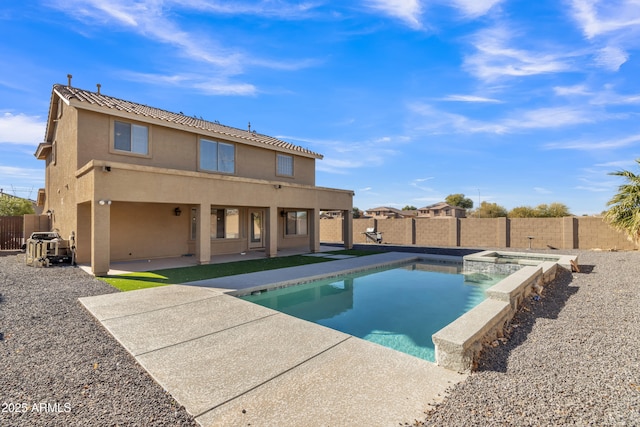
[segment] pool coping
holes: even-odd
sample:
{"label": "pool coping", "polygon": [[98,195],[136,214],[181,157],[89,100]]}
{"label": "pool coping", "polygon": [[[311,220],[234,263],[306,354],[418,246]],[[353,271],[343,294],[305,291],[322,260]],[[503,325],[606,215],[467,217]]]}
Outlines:
{"label": "pool coping", "polygon": [[[232,425],[396,425],[421,419],[426,411],[445,397],[447,390],[466,376],[421,359],[309,322],[228,295],[235,283],[256,282],[257,276],[245,275],[245,281],[225,281],[227,288],[215,289],[221,282],[212,282],[209,286],[173,285],[127,292],[80,298],[80,303],[93,315],[157,382],[203,426]],[[303,266],[309,275],[363,270],[364,266],[381,266],[418,258],[409,254],[394,255],[370,256]],[[301,269],[294,268],[280,275],[301,274]],[[262,271],[264,280],[272,281],[273,275]]]}
{"label": "pool coping", "polygon": [[[493,286],[486,291],[487,299],[451,323],[435,333],[432,337],[435,347],[437,364],[448,369],[468,373],[475,369],[479,355],[487,345],[496,346],[499,339],[503,339],[505,328],[527,296],[534,294],[541,296],[545,285],[554,280],[559,268],[571,270],[578,263],[578,255],[565,255],[551,256],[544,254],[513,252],[485,251],[478,254],[464,256],[465,265],[467,260],[477,263],[495,264],[498,258],[494,255],[503,254],[519,258],[525,262],[518,262],[522,267]],[[552,257],[557,258],[554,262],[548,259]]]}
{"label": "pool coping", "polygon": [[211,279],[202,280],[185,283],[185,285],[212,288],[233,296],[244,296],[256,291],[271,290],[338,276],[355,273],[371,269],[383,268],[423,260],[431,262],[462,264],[462,258],[455,256],[422,254],[395,252],[387,252],[378,254],[337,260],[329,262],[292,267],[281,269],[257,272]]}
{"label": "pool coping", "polygon": [[457,256],[398,252],[387,252],[379,254],[276,270],[190,282],[189,285],[213,288],[234,296],[242,296],[257,292],[276,289],[373,269],[390,267],[412,262],[435,262],[463,264],[469,261],[495,264],[499,255],[521,258],[518,263],[521,268],[494,285],[486,291],[487,299],[432,335],[432,340],[435,347],[436,365],[461,373],[469,373],[475,369],[479,355],[486,346],[496,345],[497,340],[503,338],[505,326],[512,319],[525,297],[533,293],[541,294],[544,286],[554,279],[558,268],[571,269],[577,262],[578,256],[561,254],[553,255],[530,252],[517,252],[488,250],[461,257]]}
{"label": "pool coping", "polygon": [[[554,280],[557,263],[547,263],[535,269],[535,279],[522,290],[519,283],[494,289],[496,296],[476,311],[472,310],[434,335],[436,350],[445,348],[444,342],[457,346],[454,350],[466,358],[463,365],[447,364],[443,357],[436,364],[236,298],[231,294],[251,291],[268,285],[275,287],[414,261],[424,260],[459,264],[462,258],[455,256],[390,252],[380,254],[229,277],[99,296],[80,298],[80,302],[93,315],[157,382],[203,426],[226,425],[395,425],[421,419],[430,406],[442,400],[450,387],[466,378],[478,353],[478,345],[486,345],[488,337],[499,334],[506,318],[513,313],[512,302],[522,298],[544,280]],[[479,318],[494,320],[487,330],[469,334],[462,322]]]}

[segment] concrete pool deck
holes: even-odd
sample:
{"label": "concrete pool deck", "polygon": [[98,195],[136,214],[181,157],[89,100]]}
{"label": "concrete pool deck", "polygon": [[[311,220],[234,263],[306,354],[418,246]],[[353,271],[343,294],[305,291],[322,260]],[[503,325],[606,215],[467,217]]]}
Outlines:
{"label": "concrete pool deck", "polygon": [[338,274],[424,257],[408,253],[386,253],[375,255],[343,259],[322,263],[196,282],[189,285],[173,285],[136,291],[81,298],[80,301],[135,358],[163,388],[204,426],[250,425],[271,426],[324,425],[398,425],[422,419],[429,406],[443,399],[447,389],[467,377],[423,360],[308,322],[236,298],[227,293],[249,292],[253,289],[283,286],[290,281]]}

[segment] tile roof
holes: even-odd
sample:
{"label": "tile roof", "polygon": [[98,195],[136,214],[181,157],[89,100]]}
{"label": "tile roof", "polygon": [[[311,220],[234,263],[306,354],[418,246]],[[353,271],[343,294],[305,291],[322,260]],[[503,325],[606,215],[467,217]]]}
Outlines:
{"label": "tile roof", "polygon": [[322,155],[307,149],[276,138],[261,134],[254,131],[244,130],[201,119],[148,106],[116,98],[99,93],[60,84],[54,84],[53,91],[68,101],[77,101],[79,106],[83,103],[129,113],[180,125],[237,138],[285,150],[298,152],[304,155],[315,157],[321,159]]}

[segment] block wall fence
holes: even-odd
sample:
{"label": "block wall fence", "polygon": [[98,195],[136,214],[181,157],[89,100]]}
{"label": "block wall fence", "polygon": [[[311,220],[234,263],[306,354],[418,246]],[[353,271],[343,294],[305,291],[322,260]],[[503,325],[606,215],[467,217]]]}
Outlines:
{"label": "block wall fence", "polygon": [[[614,230],[600,217],[566,217],[560,218],[447,218],[440,219],[420,218],[396,219],[353,219],[353,244],[371,243],[363,233],[370,227],[382,233],[383,243],[401,245],[468,247],[513,248],[528,249],[530,244],[532,249],[569,249],[636,250],[636,246],[626,238],[625,234]],[[320,241],[325,242],[342,242],[342,219],[321,219],[320,224]]]}

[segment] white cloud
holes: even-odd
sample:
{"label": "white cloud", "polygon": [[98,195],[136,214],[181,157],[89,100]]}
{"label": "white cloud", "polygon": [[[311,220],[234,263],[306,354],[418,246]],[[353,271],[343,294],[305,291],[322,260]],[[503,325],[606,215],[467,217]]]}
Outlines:
{"label": "white cloud", "polygon": [[421,183],[434,179],[434,177],[429,177],[427,178],[422,178],[416,179],[410,182],[410,186],[411,186],[420,190],[430,192],[436,191],[433,188],[421,185],[423,184]]}
{"label": "white cloud", "polygon": [[[53,0],[54,7],[94,28],[107,27],[111,30],[114,26],[123,28],[153,41],[172,46],[175,53],[195,62],[208,65],[207,76],[224,77],[243,73],[245,67],[252,66],[282,70],[297,70],[318,64],[316,60],[305,59],[293,61],[281,61],[246,53],[229,46],[226,41],[213,39],[210,34],[194,29],[184,30],[175,19],[177,10],[196,11],[207,11],[213,13],[275,13],[280,7],[289,10],[305,11],[313,7],[310,3],[289,7],[279,2],[268,2],[257,5],[239,5],[231,6],[212,4],[201,1],[179,2],[167,2],[148,0],[133,2],[126,0]],[[252,93],[248,84],[232,84],[227,88],[219,84],[204,85],[211,93],[236,94]]]}
{"label": "white cloud", "polygon": [[371,8],[398,19],[402,21],[411,28],[418,29],[422,28],[421,18],[422,12],[422,6],[419,0],[369,0],[365,3]]}
{"label": "white cloud", "polygon": [[420,116],[419,125],[415,125],[414,128],[419,131],[425,131],[431,134],[464,133],[494,133],[499,134],[504,133],[508,130],[504,126],[498,123],[490,123],[471,119],[463,115],[439,110],[427,104],[414,103],[408,106],[411,112]]}
{"label": "white cloud", "polygon": [[640,29],[640,3],[636,0],[572,0],[571,4],[573,17],[581,28],[586,37],[590,39],[610,33],[629,29],[636,30]]}
{"label": "white cloud", "polygon": [[585,85],[576,85],[572,86],[557,86],[553,88],[555,94],[560,96],[583,95],[585,96],[593,94],[589,90]]}
{"label": "white cloud", "polygon": [[590,100],[591,105],[625,105],[640,104],[640,93],[622,94],[616,93],[613,89],[613,85],[606,85],[604,91],[599,93]]}
{"label": "white cloud", "polygon": [[532,129],[551,129],[572,126],[579,124],[592,123],[609,118],[616,118],[616,116],[609,116],[593,110],[588,106],[582,107],[554,107],[515,111],[505,117],[497,118],[493,121],[485,121],[473,119],[466,116],[435,109],[431,105],[415,103],[408,107],[410,111],[419,116],[421,124],[414,127],[418,130],[426,131],[432,134],[463,133],[484,133],[503,134],[519,132]]}
{"label": "white cloud", "polygon": [[217,77],[211,78],[205,75],[200,75],[191,73],[187,74],[180,74],[166,75],[146,73],[139,73],[124,71],[119,74],[124,78],[133,81],[156,84],[156,85],[177,86],[183,88],[190,88],[197,89],[199,92],[214,95],[233,95],[250,96],[258,94],[258,90],[254,85],[247,83],[237,83],[230,81],[228,77]]}
{"label": "white cloud", "polygon": [[27,144],[32,145],[36,145],[42,141],[44,136],[46,124],[39,116],[28,116],[24,114],[13,114],[5,111],[0,117],[0,143]]}
{"label": "white cloud", "polygon": [[447,101],[467,102],[474,103],[501,103],[504,102],[497,99],[482,97],[478,96],[470,95],[448,95],[440,100]]}
{"label": "white cloud", "polygon": [[582,108],[570,107],[549,107],[515,113],[513,117],[506,119],[503,123],[508,129],[544,129],[555,128],[593,122],[598,120],[590,110]]}
{"label": "white cloud", "polygon": [[551,194],[554,193],[550,190],[545,188],[539,187],[534,187],[534,191],[539,194]]}
{"label": "white cloud", "polygon": [[626,147],[628,146],[637,144],[640,140],[640,134],[636,135],[632,135],[624,137],[605,140],[586,140],[570,141],[550,143],[545,146],[548,149],[560,149],[589,151],[596,150],[607,150]]}
{"label": "white cloud", "polygon": [[477,51],[464,59],[464,67],[472,74],[482,80],[493,81],[505,76],[521,77],[549,73],[554,73],[570,71],[574,66],[569,59],[579,54],[559,49],[555,52],[533,51],[511,47],[518,35],[502,27],[496,27],[477,32],[471,42]]}
{"label": "white cloud", "polygon": [[301,19],[309,15],[314,9],[323,4],[316,2],[297,2],[293,4],[285,1],[275,0],[250,3],[236,1],[232,2],[221,2],[202,0],[177,0],[170,2],[179,7],[217,14],[226,15],[254,15],[274,18],[289,19]]}
{"label": "white cloud", "polygon": [[[389,157],[397,155],[398,151],[390,147],[395,138],[389,139],[387,137],[372,139],[368,141],[347,142],[339,140],[313,140],[306,138],[278,135],[276,138],[292,142],[299,145],[308,144],[312,146],[311,150],[323,153],[324,158],[316,163],[316,170],[328,173],[339,174],[347,174],[354,169],[376,167],[380,167]],[[403,141],[404,137],[399,137],[398,140]]]}
{"label": "white cloud", "polygon": [[617,47],[606,47],[599,50],[595,57],[595,61],[597,65],[610,71],[618,71],[621,65],[627,62],[629,56],[627,52]]}
{"label": "white cloud", "polygon": [[[19,180],[23,182],[26,180],[28,181],[41,182],[44,177],[44,169],[37,169],[23,168],[11,166],[6,166],[0,165],[0,175],[1,179],[13,181],[14,180]],[[4,192],[9,192],[8,188],[4,187]],[[33,179],[37,177],[37,179]]]}
{"label": "white cloud", "polygon": [[462,11],[464,15],[472,18],[481,16],[486,14],[491,9],[496,5],[500,3],[503,0],[453,0],[453,5]]}

